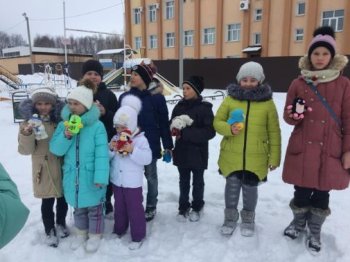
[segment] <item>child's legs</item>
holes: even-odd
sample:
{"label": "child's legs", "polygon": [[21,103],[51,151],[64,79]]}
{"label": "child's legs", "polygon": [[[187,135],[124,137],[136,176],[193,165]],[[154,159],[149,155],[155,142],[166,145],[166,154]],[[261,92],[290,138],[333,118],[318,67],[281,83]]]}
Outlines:
{"label": "child's legs", "polygon": [[225,205],[226,209],[233,209],[237,210],[237,208],[239,200],[241,188],[242,187],[241,180],[236,177],[238,176],[234,175],[231,175],[226,178],[225,193]]}
{"label": "child's legs", "polygon": [[294,186],[295,191],[294,192],[294,199],[293,201],[295,206],[301,208],[305,207],[309,207],[311,204],[311,196],[313,192],[313,189],[304,187]]}
{"label": "child's legs", "polygon": [[130,228],[132,241],[138,242],[145,238],[146,232],[146,222],[144,214],[144,209],[142,203],[143,199],[142,192],[142,187],[138,187],[140,188],[124,188],[127,209],[129,220],[130,218]]}
{"label": "child's legs", "polygon": [[311,197],[311,207],[323,209],[325,210],[329,208],[329,191],[321,191],[316,189],[312,191],[314,192],[313,193]]}
{"label": "child's legs", "polygon": [[88,209],[89,208],[75,208],[74,211],[74,221],[75,227],[82,231],[88,231],[89,226]]}
{"label": "child's legs", "polygon": [[88,207],[88,219],[89,233],[92,234],[103,234],[104,228],[104,220],[103,209],[103,205],[102,203],[100,204],[92,207]]}
{"label": "child's legs", "polygon": [[113,193],[115,201],[114,212],[114,228],[113,232],[119,235],[124,235],[127,230],[129,224],[129,220],[127,212],[125,198],[123,188],[113,185]]}
{"label": "child's legs", "polygon": [[258,191],[257,186],[251,186],[242,184],[243,204],[243,210],[250,211],[254,212],[257,204],[258,195]]}
{"label": "child's legs", "polygon": [[68,209],[68,206],[64,197],[64,196],[61,197],[56,199],[56,224],[62,225],[65,226],[66,224],[66,217]]}
{"label": "child's legs", "polygon": [[45,198],[47,199],[42,199],[42,203],[41,208],[42,218],[46,234],[49,234],[50,230],[54,228],[55,223],[54,218],[53,206],[54,204],[55,198]]}
{"label": "child's legs", "polygon": [[203,201],[204,193],[204,185],[205,187],[204,178],[204,169],[194,169],[192,170],[193,176],[193,183],[192,198],[193,196],[192,206],[193,210],[198,211],[199,211],[203,208],[204,204],[204,199]]}
{"label": "child's legs", "polygon": [[180,191],[179,202],[179,210],[187,210],[190,206],[189,199],[190,183],[191,177],[191,173],[190,169],[186,168],[182,168],[178,167],[179,175],[179,187]]}

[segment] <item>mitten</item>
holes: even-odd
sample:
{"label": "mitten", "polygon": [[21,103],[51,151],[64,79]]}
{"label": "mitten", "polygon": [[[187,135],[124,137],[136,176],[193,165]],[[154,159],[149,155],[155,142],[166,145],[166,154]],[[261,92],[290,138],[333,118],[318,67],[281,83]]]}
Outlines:
{"label": "mitten", "polygon": [[165,150],[163,153],[163,157],[162,160],[167,163],[170,163],[172,159],[172,155],[171,150],[167,150],[169,149]]}

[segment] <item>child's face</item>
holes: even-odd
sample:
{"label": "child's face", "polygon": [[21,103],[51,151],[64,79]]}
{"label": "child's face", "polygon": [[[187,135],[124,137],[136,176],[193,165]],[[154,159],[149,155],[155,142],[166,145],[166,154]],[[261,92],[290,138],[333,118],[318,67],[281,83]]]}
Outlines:
{"label": "child's face", "polygon": [[48,116],[53,108],[53,105],[51,103],[43,101],[39,101],[35,103],[35,108],[39,113],[39,115],[46,116]]}
{"label": "child's face", "polygon": [[141,90],[147,89],[146,88],[146,86],[141,77],[136,71],[132,71],[130,81],[130,83],[132,87],[136,87]]}
{"label": "child's face", "polygon": [[116,125],[115,127],[117,134],[119,134],[124,130],[128,128],[122,125]]}
{"label": "child's face", "polygon": [[96,86],[99,86],[100,82],[101,84],[102,79],[101,77],[97,72],[93,71],[89,71],[84,74],[83,79],[88,79],[92,81]]}
{"label": "child's face", "polygon": [[315,70],[321,70],[326,68],[329,64],[331,60],[331,55],[330,51],[326,48],[322,46],[315,48],[311,54],[310,58],[311,62],[312,65]]}
{"label": "child's face", "polygon": [[240,80],[239,85],[244,88],[249,89],[255,88],[259,85],[259,81],[256,79],[252,77],[248,76],[249,77],[245,77]]}
{"label": "child's face", "polygon": [[197,98],[198,96],[197,94],[191,86],[186,83],[184,83],[182,87],[183,87],[183,96],[185,100],[188,100]]}
{"label": "child's face", "polygon": [[87,111],[86,107],[78,101],[73,99],[68,99],[68,105],[70,110],[72,114],[81,115]]}

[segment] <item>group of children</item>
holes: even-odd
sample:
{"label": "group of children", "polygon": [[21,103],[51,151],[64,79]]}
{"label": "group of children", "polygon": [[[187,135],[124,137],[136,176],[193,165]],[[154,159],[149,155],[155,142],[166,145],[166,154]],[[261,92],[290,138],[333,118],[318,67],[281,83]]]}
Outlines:
{"label": "group of children", "polygon": [[[204,88],[203,78],[194,75],[182,83],[183,98],[173,109],[170,120],[164,96],[147,88],[158,86],[153,80],[154,69],[143,63],[132,68],[130,90],[119,97],[119,108],[109,109],[94,97],[99,82],[92,79],[102,77],[101,68],[94,63],[93,70],[85,69],[83,81],[67,97],[67,106],[62,104],[53,90],[49,88],[40,88],[34,91],[30,99],[20,105],[21,111],[27,120],[21,124],[19,136],[19,153],[32,155],[34,192],[36,197],[42,198],[42,216],[48,244],[57,247],[59,237],[67,237],[69,232],[66,226],[67,203],[74,208],[75,235],[71,247],[76,249],[83,245],[88,252],[96,252],[104,229],[103,215],[106,202],[106,187],[110,183],[115,196],[114,233],[120,237],[125,234],[130,224],[131,239],[130,249],[140,248],[146,234],[146,221],[152,220],[156,214],[158,187],[156,162],[161,156],[161,140],[165,151],[172,154],[173,162],[179,173],[179,211],[177,217],[178,221],[199,221],[204,204],[204,171],[207,167],[209,154],[208,142],[218,132],[222,137],[218,162],[220,174],[226,179],[224,221],[220,231],[223,235],[232,235],[241,216],[240,231],[243,236],[253,236],[255,228],[255,213],[258,197],[258,185],[266,181],[268,172],[278,168],[281,160],[281,132],[276,108],[272,98],[272,88],[264,82],[265,78],[262,66],[255,62],[248,62],[241,66],[236,78],[238,83],[227,86],[227,95],[214,116],[211,104],[203,100],[201,93]],[[347,62],[346,56],[337,55],[334,33],[330,28],[323,27],[315,31],[306,56],[300,59],[301,76],[294,80],[288,90],[284,113],[284,118],[287,123],[295,126],[289,141],[283,171],[283,181],[294,185],[295,191],[290,206],[293,213],[293,220],[284,232],[285,236],[295,240],[307,228],[307,246],[313,253],[321,250],[320,234],[322,225],[329,213],[329,192],[333,189],[343,189],[348,186],[350,177],[347,170],[350,166],[350,106],[346,102],[350,97],[350,81],[340,74]],[[42,139],[37,128],[29,123],[34,114],[38,114],[48,138]],[[148,184],[147,200],[144,213],[142,187],[144,173]],[[294,108],[297,99],[302,98],[306,103],[301,111]],[[243,198],[243,208],[238,212],[238,205],[241,189]],[[191,172],[193,179],[191,204],[189,199]],[[56,198],[57,202],[56,221],[52,210]],[[102,119],[109,123],[103,125]],[[176,140],[174,146],[171,136]]]}

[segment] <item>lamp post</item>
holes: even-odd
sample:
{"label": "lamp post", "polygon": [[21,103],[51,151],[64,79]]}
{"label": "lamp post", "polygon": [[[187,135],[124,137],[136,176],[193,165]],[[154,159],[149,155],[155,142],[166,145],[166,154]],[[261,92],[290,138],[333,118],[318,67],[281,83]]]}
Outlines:
{"label": "lamp post", "polygon": [[28,41],[29,45],[30,56],[31,64],[31,71],[33,75],[34,73],[34,65],[32,51],[31,39],[30,34],[29,20],[25,12],[22,14],[26,20],[27,26]]}
{"label": "lamp post", "polygon": [[183,29],[183,5],[185,1],[186,0],[182,1],[183,0],[179,1],[179,88],[181,88],[181,84],[183,83],[183,42],[184,38]]}

